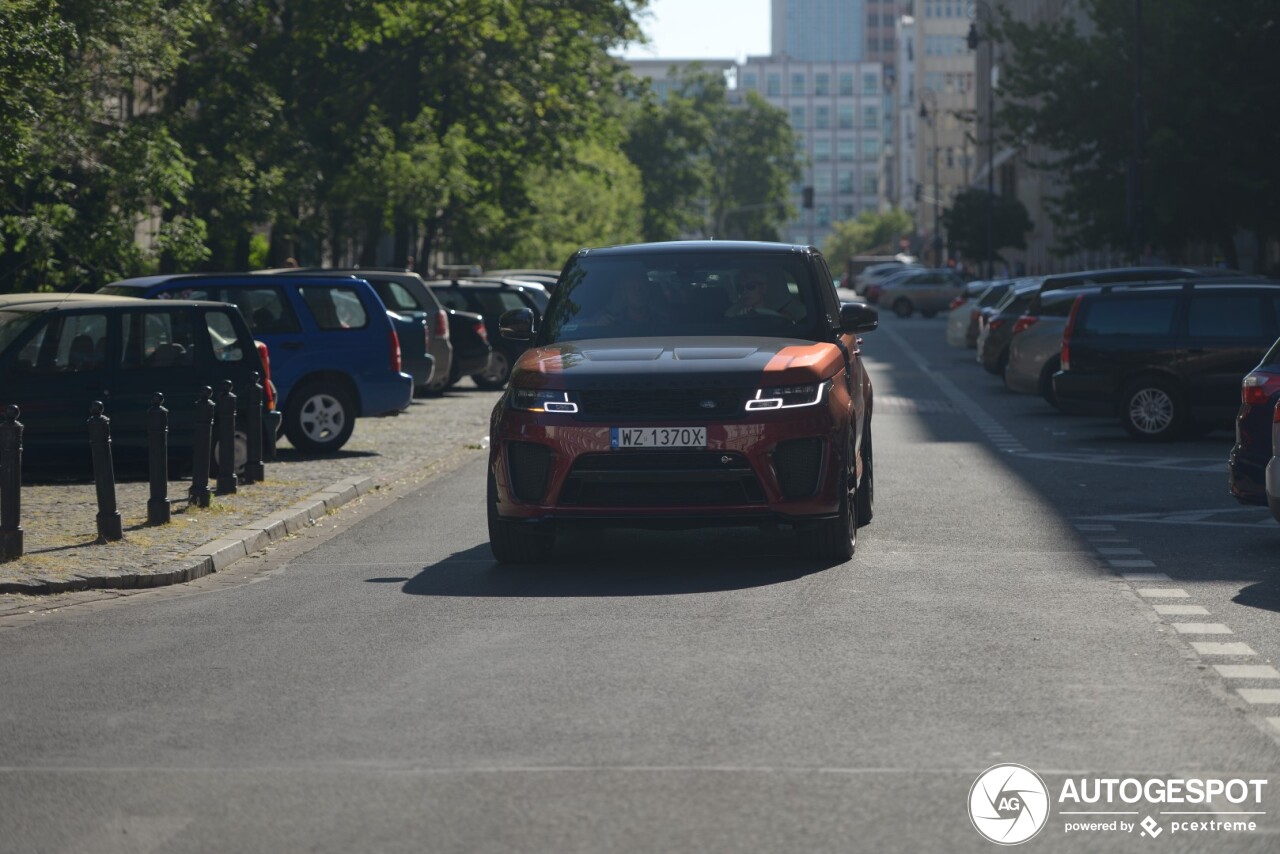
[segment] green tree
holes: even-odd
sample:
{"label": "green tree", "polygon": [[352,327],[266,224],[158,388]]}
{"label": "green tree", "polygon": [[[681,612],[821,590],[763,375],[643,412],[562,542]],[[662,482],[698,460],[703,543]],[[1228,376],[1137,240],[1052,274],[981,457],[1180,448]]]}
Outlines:
{"label": "green tree", "polygon": [[[1142,32],[1144,81],[1142,122],[1146,142],[1140,170],[1146,242],[1175,257],[1190,240],[1216,242],[1230,261],[1235,259],[1233,236],[1239,229],[1251,229],[1263,237],[1277,233],[1280,211],[1273,202],[1280,190],[1280,161],[1273,155],[1280,143],[1280,122],[1271,106],[1280,94],[1280,10],[1272,0],[1165,0],[1149,5]],[[1064,250],[1131,245],[1134,236],[1129,176],[1138,159],[1133,132],[1135,16],[1133,4],[1116,0],[1086,0],[1082,5],[1094,24],[1084,34],[1070,20],[1031,25],[1004,18],[996,36],[1008,45],[1010,59],[1002,66],[1000,120],[1010,139],[1021,146],[1038,144],[1051,153],[1033,165],[1057,175],[1065,187],[1060,199],[1051,200],[1050,215],[1065,237]]]}
{"label": "green tree", "polygon": [[528,177],[530,202],[526,215],[515,223],[516,240],[492,259],[495,266],[560,268],[572,253],[583,247],[638,242],[642,240],[642,194],[639,170],[615,147],[593,142],[583,144],[571,163],[557,170],[542,166],[533,169]]}
{"label": "green tree", "polygon": [[990,197],[985,191],[971,188],[956,194],[951,207],[943,210],[942,221],[950,254],[978,261],[985,266],[986,262],[998,260],[1002,248],[1026,249],[1026,234],[1032,229],[1033,224],[1025,207],[1020,200],[997,195],[991,211],[991,232],[992,252],[988,256],[987,223],[987,202]]}
{"label": "green tree", "polygon": [[790,201],[790,185],[800,179],[801,171],[793,134],[784,111],[769,104],[753,91],[740,106],[730,103],[723,75],[694,66],[672,77],[666,100],[659,103],[650,91],[643,94],[640,106],[632,112],[631,135],[624,149],[642,173],[645,196],[645,238],[651,240],[666,240],[695,231],[720,238],[777,240],[784,224],[795,214]]}
{"label": "green tree", "polygon": [[90,289],[111,278],[152,269],[162,252],[194,263],[204,254],[204,223],[197,217],[157,215],[183,203],[192,186],[191,162],[152,107],[155,92],[168,81],[190,43],[190,34],[205,16],[204,0],[121,0],[108,4],[78,0],[13,0],[0,7],[0,28],[5,34],[0,52],[0,290],[31,290],[42,287]]}
{"label": "green tree", "polygon": [[849,257],[862,254],[874,254],[891,255],[898,253],[900,240],[914,233],[914,224],[910,214],[897,208],[884,212],[863,211],[856,219],[839,221],[833,224],[832,230],[823,245],[823,252],[834,269],[841,269]]}

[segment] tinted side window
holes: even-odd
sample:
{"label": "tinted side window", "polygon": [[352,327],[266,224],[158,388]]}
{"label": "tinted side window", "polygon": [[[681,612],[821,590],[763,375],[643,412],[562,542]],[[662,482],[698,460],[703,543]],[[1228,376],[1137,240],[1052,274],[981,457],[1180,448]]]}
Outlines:
{"label": "tinted side window", "polygon": [[1227,294],[1193,293],[1190,299],[1188,315],[1188,334],[1193,337],[1260,339],[1272,337],[1275,333],[1269,315],[1263,313],[1266,307],[1259,296],[1248,294]]}
{"label": "tinted side window", "polygon": [[1092,335],[1154,336],[1170,334],[1177,305],[1178,297],[1172,294],[1153,297],[1123,297],[1093,300],[1091,304],[1081,332]]}
{"label": "tinted side window", "polygon": [[55,373],[89,371],[104,367],[107,339],[107,316],[100,314],[52,315],[48,322],[23,348],[18,357],[19,365],[33,373]]}
{"label": "tinted side window", "polygon": [[245,359],[245,354],[235,327],[230,315],[226,311],[208,311],[205,316],[205,324],[214,356],[217,361],[224,362],[237,362]]}
{"label": "tinted side window", "polygon": [[251,331],[260,334],[283,334],[300,332],[300,325],[292,305],[280,287],[255,287],[253,288],[228,288],[226,292],[227,301],[232,302],[238,306]]}
{"label": "tinted side window", "polygon": [[510,291],[486,291],[475,294],[482,308],[482,313],[486,315],[499,316],[506,311],[529,307],[518,294]]}
{"label": "tinted side window", "polygon": [[443,306],[447,308],[456,310],[469,311],[465,295],[458,290],[454,289],[440,288],[442,289],[433,289],[433,291]]}
{"label": "tinted side window", "polygon": [[374,288],[386,306],[393,311],[401,312],[406,311],[421,311],[425,310],[405,287],[398,282],[392,281],[376,281],[370,280]]}
{"label": "tinted side window", "polygon": [[122,339],[121,366],[126,369],[192,366],[195,359],[194,340],[189,309],[166,311],[134,311],[122,316]]}
{"label": "tinted side window", "polygon": [[367,326],[368,318],[357,292],[354,288],[344,287],[305,286],[299,288],[299,292],[320,329],[326,331],[359,329]]}

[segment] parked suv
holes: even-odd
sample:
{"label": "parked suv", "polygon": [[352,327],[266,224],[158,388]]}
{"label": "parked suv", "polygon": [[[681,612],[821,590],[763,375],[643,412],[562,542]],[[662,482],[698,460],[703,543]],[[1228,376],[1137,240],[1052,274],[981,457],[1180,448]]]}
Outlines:
{"label": "parked suv", "polygon": [[1065,412],[1118,415],[1124,428],[1135,438],[1150,440],[1171,439],[1190,429],[1227,426],[1238,410],[1241,378],[1251,371],[1278,336],[1277,313],[1280,309],[1280,282],[1204,279],[1159,285],[1111,285],[1077,295],[1063,334],[1060,371],[1053,377],[1058,406]]}
{"label": "parked suv", "polygon": [[511,374],[512,366],[527,347],[527,343],[504,339],[499,335],[499,319],[505,311],[528,307],[540,316],[541,312],[535,299],[517,283],[478,282],[461,279],[432,281],[427,283],[442,305],[452,309],[480,314],[483,318],[492,351],[486,366],[470,375],[478,387],[489,390],[505,388]]}
{"label": "parked suv", "polygon": [[[1235,422],[1236,440],[1229,457],[1229,487],[1233,496],[1243,504],[1269,505],[1268,484],[1280,487],[1275,470],[1273,432],[1280,433],[1280,422],[1274,420],[1280,398],[1280,340],[1277,340],[1253,369],[1244,376],[1240,385],[1240,403]],[[1280,511],[1280,501],[1273,504],[1273,512]],[[1280,489],[1273,493],[1280,498]]]}
{"label": "parked suv", "polygon": [[254,272],[257,274],[286,275],[332,275],[361,278],[369,282],[388,310],[402,317],[422,322],[427,334],[427,350],[432,360],[425,370],[416,370],[409,355],[409,344],[398,326],[406,371],[415,377],[415,391],[428,394],[439,394],[449,385],[448,380],[453,370],[453,346],[447,312],[441,305],[419,275],[413,271],[370,268],[281,268]]}
{"label": "parked suv", "polygon": [[964,293],[965,281],[953,271],[943,268],[905,272],[884,282],[878,296],[878,303],[890,309],[899,317],[906,318],[917,312],[927,318],[935,316],[938,312],[946,310],[956,298]]}
{"label": "parked suv", "polygon": [[491,549],[499,562],[539,561],[551,556],[557,526],[572,523],[603,525],[790,525],[808,551],[826,558],[846,559],[854,552],[857,527],[872,515],[872,387],[859,356],[859,333],[876,329],[877,311],[861,303],[838,303],[826,262],[813,247],[751,242],[703,241],[632,245],[579,251],[566,267],[544,319],[525,307],[502,317],[504,336],[532,347],[517,360],[510,385],[493,409],[487,503]]}
{"label": "parked suv", "polygon": [[55,294],[13,294],[0,296],[0,405],[19,405],[28,460],[34,464],[64,459],[68,454],[88,459],[86,424],[91,401],[102,401],[111,420],[113,445],[126,453],[147,448],[146,413],[156,392],[164,394],[169,416],[169,447],[177,453],[190,452],[194,425],[194,405],[205,385],[217,391],[229,379],[238,398],[240,425],[247,414],[245,392],[255,371],[264,385],[264,433],[274,433],[280,421],[267,380],[270,371],[238,310],[230,305],[178,300],[161,303],[125,297]]}
{"label": "parked suv", "polygon": [[397,414],[411,403],[413,377],[402,371],[398,337],[384,305],[367,281],[351,278],[284,276],[270,278],[249,274],[157,276],[119,281],[100,290],[104,293],[134,295],[155,299],[196,298],[229,302],[239,306],[255,338],[265,341],[271,351],[273,376],[284,415],[284,433],[299,450],[322,453],[335,452],[349,440],[356,418]]}
{"label": "parked suv", "polygon": [[976,346],[976,360],[989,372],[1000,376],[1004,374],[1009,359],[1009,346],[1013,336],[1013,329],[1017,320],[1028,308],[1037,291],[1037,280],[1033,279],[1017,279],[1004,296],[989,309],[979,313],[979,328]]}

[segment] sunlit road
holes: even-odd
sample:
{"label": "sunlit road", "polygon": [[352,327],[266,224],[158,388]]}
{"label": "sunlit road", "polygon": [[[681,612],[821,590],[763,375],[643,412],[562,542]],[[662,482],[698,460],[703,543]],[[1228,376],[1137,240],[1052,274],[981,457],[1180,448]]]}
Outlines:
{"label": "sunlit road", "polygon": [[[1056,803],[1028,851],[1280,851],[1279,705],[1264,701],[1280,681],[1260,675],[1280,658],[1280,598],[1274,577],[1280,526],[1225,495],[1226,433],[1160,447],[1136,445],[1112,421],[1058,417],[1037,399],[1012,395],[961,351],[944,346],[942,320],[888,318],[864,345],[875,384],[876,514],[850,563],[830,568],[794,557],[786,532],[593,533],[567,537],[552,568],[498,569],[486,549],[481,457],[373,514],[281,548],[243,583],[203,583],[176,594],[143,593],[107,609],[73,609],[0,635],[0,851],[370,851],[995,851],[969,820],[969,789],[983,769],[1008,761],[1038,771]],[[1058,793],[1069,778],[1265,778],[1262,804],[1220,808],[1255,812],[1255,833],[1068,831]],[[1171,808],[1144,803],[1110,807],[1131,823]]]}

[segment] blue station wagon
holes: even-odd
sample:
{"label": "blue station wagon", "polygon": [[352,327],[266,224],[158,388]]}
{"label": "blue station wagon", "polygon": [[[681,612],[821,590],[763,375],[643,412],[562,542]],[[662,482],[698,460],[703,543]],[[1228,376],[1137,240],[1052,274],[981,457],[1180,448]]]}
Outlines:
{"label": "blue station wagon", "polygon": [[402,371],[398,337],[383,303],[366,280],[325,277],[280,277],[267,280],[257,275],[193,275],[152,276],[119,281],[100,289],[100,293],[162,299],[198,299],[233,303],[239,307],[255,339],[263,341],[270,348],[272,373],[284,415],[284,433],[298,450],[322,453],[338,451],[349,439],[356,418],[395,415],[410,405],[414,378]]}

